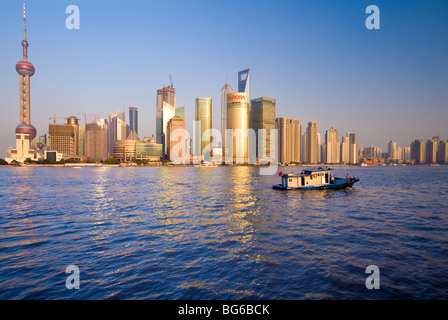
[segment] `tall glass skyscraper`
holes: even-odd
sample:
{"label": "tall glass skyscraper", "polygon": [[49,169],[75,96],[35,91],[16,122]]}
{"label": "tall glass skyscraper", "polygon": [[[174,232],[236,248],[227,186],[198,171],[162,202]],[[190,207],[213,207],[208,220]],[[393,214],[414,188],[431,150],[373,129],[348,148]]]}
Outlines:
{"label": "tall glass skyscraper", "polygon": [[129,108],[129,116],[130,122],[129,127],[130,125],[130,131],[133,131],[133,129],[138,136],[138,108],[133,106]]}
{"label": "tall glass skyscraper", "polygon": [[250,103],[250,97],[251,99],[250,92],[250,75],[251,77],[250,69],[245,69],[247,70],[240,71],[238,74],[238,92],[243,92],[246,94],[246,98]]}
{"label": "tall glass skyscraper", "polygon": [[[258,159],[264,161],[274,157],[275,144],[271,146],[270,130],[275,129],[275,112],[276,100],[274,99],[264,97],[260,97],[251,101],[250,120],[250,128],[255,129],[256,141],[256,154]],[[259,129],[266,129],[265,134],[263,131],[259,132]],[[300,147],[300,140],[299,145]],[[300,159],[300,152],[299,157]]]}
{"label": "tall glass skyscraper", "polygon": [[183,107],[176,107],[175,110],[175,115],[181,118],[185,121],[185,106],[181,106]]}
{"label": "tall glass skyscraper", "polygon": [[167,126],[170,119],[175,116],[175,107],[174,107],[168,103],[164,102],[162,104],[162,117],[161,115],[162,121],[162,139],[163,151],[166,156],[167,152],[168,144],[167,137]]}
{"label": "tall glass skyscraper", "polygon": [[[194,154],[199,156],[211,152],[211,146],[212,138],[211,134],[212,126],[212,98],[195,98],[195,121],[200,122],[200,130],[196,128],[195,137],[195,147]],[[203,150],[210,145],[210,150]],[[205,131],[209,132],[204,135]]]}
{"label": "tall glass skyscraper", "polygon": [[[249,123],[249,102],[244,92],[228,93],[227,112],[227,129],[233,130],[233,135],[226,137],[226,146],[224,154],[226,163],[247,163],[249,156],[249,139],[248,135]],[[228,141],[230,137],[231,141]]]}

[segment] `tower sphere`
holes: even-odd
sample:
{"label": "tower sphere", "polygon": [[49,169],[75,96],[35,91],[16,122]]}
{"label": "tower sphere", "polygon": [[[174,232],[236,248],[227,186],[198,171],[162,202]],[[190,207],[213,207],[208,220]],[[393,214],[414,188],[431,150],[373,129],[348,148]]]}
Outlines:
{"label": "tower sphere", "polygon": [[23,61],[19,61],[16,65],[16,70],[20,75],[24,76],[28,75],[30,76],[34,75],[35,71],[34,65],[28,61],[22,60]]}
{"label": "tower sphere", "polygon": [[16,127],[16,131],[15,129],[16,134],[29,134],[30,138],[29,136],[30,140],[31,140],[35,138],[37,134],[37,131],[33,125],[23,123]]}

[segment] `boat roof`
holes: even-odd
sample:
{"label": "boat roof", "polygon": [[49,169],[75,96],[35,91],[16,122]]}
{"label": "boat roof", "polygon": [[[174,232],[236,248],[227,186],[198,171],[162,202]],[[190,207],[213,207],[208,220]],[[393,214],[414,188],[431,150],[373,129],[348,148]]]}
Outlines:
{"label": "boat roof", "polygon": [[313,172],[326,171],[333,170],[333,169],[326,167],[328,168],[319,167],[317,167],[315,168],[302,170],[305,172]]}

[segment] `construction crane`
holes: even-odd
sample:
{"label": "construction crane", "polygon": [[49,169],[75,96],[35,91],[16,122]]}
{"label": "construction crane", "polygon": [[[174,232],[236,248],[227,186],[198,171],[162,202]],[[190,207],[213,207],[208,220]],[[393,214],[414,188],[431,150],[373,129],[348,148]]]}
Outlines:
{"label": "construction crane", "polygon": [[171,85],[172,88],[173,86],[173,82],[171,76],[171,74],[169,74],[170,81]]}
{"label": "construction crane", "polygon": [[87,117],[93,117],[95,122],[96,122],[97,117],[98,118],[105,118],[101,115],[88,114],[82,113],[77,114],[80,116],[83,116],[84,118],[85,125],[87,125]]}

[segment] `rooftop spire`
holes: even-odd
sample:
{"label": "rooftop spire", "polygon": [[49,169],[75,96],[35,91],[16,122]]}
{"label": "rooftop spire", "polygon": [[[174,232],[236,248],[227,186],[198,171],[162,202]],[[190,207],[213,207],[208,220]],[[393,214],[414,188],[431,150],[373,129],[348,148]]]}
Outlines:
{"label": "rooftop spire", "polygon": [[23,60],[27,61],[27,51],[28,43],[26,39],[26,23],[25,6],[25,2],[23,5],[23,11],[24,29],[24,38],[22,42],[23,50]]}

